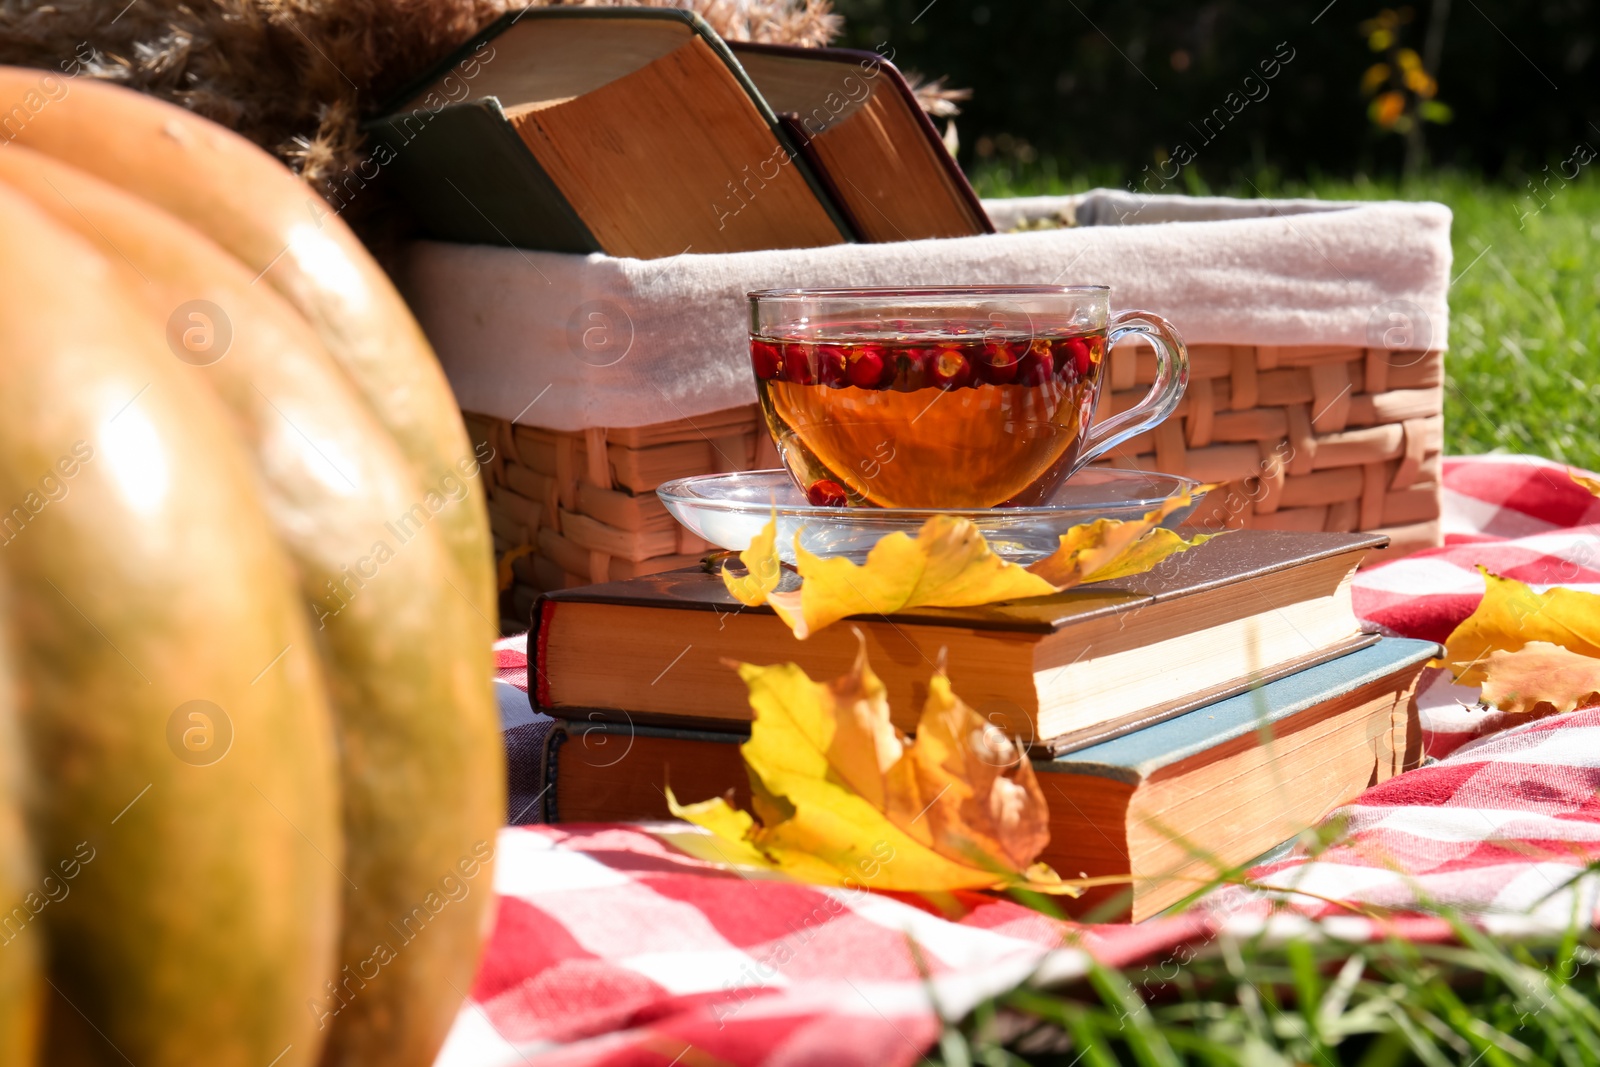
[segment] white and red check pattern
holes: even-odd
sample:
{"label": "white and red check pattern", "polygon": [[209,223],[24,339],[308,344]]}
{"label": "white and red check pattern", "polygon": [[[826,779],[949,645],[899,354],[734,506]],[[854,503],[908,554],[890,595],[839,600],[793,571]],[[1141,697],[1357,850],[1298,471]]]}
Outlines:
{"label": "white and red check pattern", "polygon": [[[1600,500],[1572,481],[1566,467],[1533,457],[1484,456],[1445,459],[1442,474],[1444,546],[1362,572],[1355,583],[1355,605],[1360,616],[1390,632],[1442,642],[1475,609],[1485,585],[1476,567],[1525,582],[1539,592],[1556,585],[1600,593]],[[1427,671],[1419,700],[1426,753],[1440,757],[1473,738],[1507,725],[1500,714],[1475,710],[1476,690],[1453,686],[1443,671]]]}
{"label": "white and red check pattern", "polygon": [[[1595,920],[1599,882],[1580,873],[1600,855],[1600,707],[1519,725],[1470,707],[1475,695],[1434,674],[1421,699],[1426,751],[1443,759],[1375,787],[1335,814],[1346,822],[1338,843],[1314,857],[1292,856],[1252,872],[1260,888],[1226,890],[1186,915],[1135,925],[1084,926],[1053,921],[1009,901],[963,892],[936,907],[915,897],[818,888],[730,872],[695,857],[684,825],[508,827],[498,838],[498,922],[475,986],[438,1061],[439,1067],[542,1065],[910,1065],[937,1037],[940,1016],[959,1016],[979,1000],[1032,974],[1065,978],[1083,972],[1090,955],[1112,966],[1162,958],[1223,932],[1362,939],[1394,932],[1415,939],[1447,939],[1449,926],[1425,915],[1395,919],[1388,910],[1441,901],[1474,913],[1488,930],[1512,934],[1559,930],[1576,913]],[[1446,546],[1367,570],[1356,579],[1357,611],[1394,634],[1443,640],[1483,594],[1477,564],[1542,589],[1554,584],[1600,591],[1600,503],[1569,479],[1565,468],[1541,460],[1499,456],[1444,461]],[[533,721],[514,696],[526,687],[526,661],[513,638],[497,652],[509,728]]]}

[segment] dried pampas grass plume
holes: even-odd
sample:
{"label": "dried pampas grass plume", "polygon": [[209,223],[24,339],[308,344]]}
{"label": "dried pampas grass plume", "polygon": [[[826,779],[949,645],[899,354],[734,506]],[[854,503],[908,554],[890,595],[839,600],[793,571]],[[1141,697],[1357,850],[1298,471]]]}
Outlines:
{"label": "dried pampas grass plume", "polygon": [[[349,172],[364,158],[359,122],[477,30],[508,9],[525,5],[504,0],[134,0],[123,7],[123,0],[0,0],[0,63],[66,70],[77,60],[83,72],[161,97],[235,129],[275,153],[319,191]],[[636,5],[691,8],[727,39],[820,46],[838,35],[841,20],[824,0],[632,0]],[[352,222],[371,236],[393,229],[389,202],[373,196],[354,206]],[[606,0],[577,0],[581,6],[616,6]]]}
{"label": "dried pampas grass plume", "polygon": [[960,104],[970,99],[972,95],[971,89],[946,87],[946,75],[930,80],[917,71],[906,71],[904,75],[920,106],[932,118],[952,118],[960,113]]}

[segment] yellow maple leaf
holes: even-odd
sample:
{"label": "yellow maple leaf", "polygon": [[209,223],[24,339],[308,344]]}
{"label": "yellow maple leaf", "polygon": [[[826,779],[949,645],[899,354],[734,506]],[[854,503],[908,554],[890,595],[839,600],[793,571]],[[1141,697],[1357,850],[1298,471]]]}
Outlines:
{"label": "yellow maple leaf", "polygon": [[1515,651],[1496,650],[1485,657],[1480,669],[1485,677],[1482,699],[1502,711],[1515,714],[1530,713],[1545,704],[1558,713],[1567,713],[1600,698],[1600,659],[1544,641],[1532,641]]}
{"label": "yellow maple leaf", "polygon": [[[1192,495],[1185,491],[1170,498],[1138,520],[1117,520],[1103,519],[1073,527],[1060,536],[1057,550],[1048,557],[1029,566],[1028,571],[1045,579],[1058,591],[1080,584],[1128,576],[1150,570],[1170,555],[1201,544],[1216,535],[1199,535],[1187,541],[1173,531],[1158,527],[1168,516],[1191,503]],[[1203,485],[1196,491],[1204,492],[1216,487]]]}
{"label": "yellow maple leaf", "polygon": [[1588,490],[1593,495],[1600,497],[1600,479],[1584,475],[1573,469],[1569,468],[1569,476],[1574,482]]}
{"label": "yellow maple leaf", "polygon": [[906,891],[940,891],[1021,886],[1037,891],[1076,895],[1080,890],[1035,860],[1049,840],[1047,804],[1023,751],[954,695],[943,675],[934,676],[914,742],[892,727],[884,686],[870,668],[863,644],[852,672],[830,684],[815,683],[795,664],[772,666],[738,665],[754,712],[750,739],[741,747],[751,783],[753,814],[735,809],[722,797],[683,806],[669,793],[671,812],[709,831],[727,847],[729,860],[769,867],[806,882]]}
{"label": "yellow maple leaf", "polygon": [[1452,631],[1445,644],[1445,656],[1435,664],[1449,666],[1460,685],[1482,685],[1485,680],[1484,664],[1492,653],[1517,651],[1534,642],[1551,643],[1583,656],[1600,657],[1600,596],[1558,587],[1539,594],[1520,581],[1495,575],[1480,566],[1486,581],[1485,596],[1473,613]]}
{"label": "yellow maple leaf", "polygon": [[874,545],[861,566],[844,557],[822,558],[806,550],[796,536],[796,560],[803,585],[796,591],[769,594],[767,601],[801,640],[835,621],[857,614],[889,614],[921,606],[958,607],[1051,594],[1056,589],[1047,581],[996,555],[971,520],[937,515],[926,522],[914,538],[904,533],[887,534]]}
{"label": "yellow maple leaf", "polygon": [[776,533],[776,521],[773,517],[738,556],[746,569],[744,576],[735,576],[725,564],[721,573],[725,586],[734,597],[747,606],[757,606],[766,602],[767,597],[779,584],[782,567],[775,551]]}
{"label": "yellow maple leaf", "polygon": [[1148,571],[1169,556],[1205,542],[1215,535],[1199,535],[1189,541],[1169,530],[1155,528],[1169,515],[1192,501],[1189,492],[1174,496],[1138,520],[1101,520],[1073,527],[1060,537],[1057,551],[1026,569],[995,554],[975,524],[968,519],[941,515],[928,519],[914,536],[898,532],[879,539],[860,566],[845,557],[822,558],[806,550],[795,533],[796,566],[803,583],[798,590],[777,593],[776,523],[771,520],[741,557],[750,575],[771,575],[771,582],[753,583],[724,569],[723,578],[730,592],[748,606],[767,602],[800,640],[845,617],[862,614],[887,615],[918,607],[963,607],[1048,595],[1085,583]]}

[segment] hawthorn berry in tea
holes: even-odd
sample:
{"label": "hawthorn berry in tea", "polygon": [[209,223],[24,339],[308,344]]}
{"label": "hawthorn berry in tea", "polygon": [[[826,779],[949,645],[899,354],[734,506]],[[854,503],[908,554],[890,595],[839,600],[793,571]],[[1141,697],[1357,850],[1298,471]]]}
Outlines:
{"label": "hawthorn berry in tea", "polygon": [[764,414],[788,466],[813,504],[971,508],[1026,501],[1030,493],[1050,489],[1074,458],[1097,397],[1106,332],[1038,336],[971,336],[953,327],[948,333],[919,335],[913,330],[875,336],[843,326],[808,339],[757,337],[751,340],[752,361]]}
{"label": "hawthorn berry in tea", "polygon": [[[1109,313],[1109,291],[1102,287],[1039,287],[936,289],[777,290],[752,293],[751,361],[763,414],[787,468],[813,505],[961,509],[1036,504],[1090,459],[1170,415],[1187,383],[1187,359],[1181,340],[1163,320],[1143,312]],[[1148,335],[1158,346],[1158,378],[1150,394],[1133,409],[1094,427],[1093,418],[1104,379],[1109,345],[1130,332]]]}

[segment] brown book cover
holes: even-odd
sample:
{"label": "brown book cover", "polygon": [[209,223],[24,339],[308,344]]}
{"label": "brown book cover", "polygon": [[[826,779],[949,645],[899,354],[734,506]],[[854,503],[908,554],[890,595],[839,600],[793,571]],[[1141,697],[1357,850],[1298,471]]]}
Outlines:
{"label": "brown book cover", "polygon": [[781,121],[857,234],[865,241],[878,242],[968,236],[993,232],[993,226],[976,195],[900,72],[885,58],[865,51],[731,42],[730,49]]}
{"label": "brown book cover", "polygon": [[[1366,648],[1128,735],[1033,764],[1050,810],[1051,843],[1040,857],[1065,878],[1130,876],[1130,884],[1096,889],[1064,905],[1075,915],[1141,920],[1183,899],[1225,868],[1248,862],[1311,825],[1367,788],[1419,763],[1421,755],[1413,695],[1420,670],[1439,648],[1430,642],[1382,637]],[[734,803],[749,810],[749,784],[738,745],[748,734],[676,729],[598,719],[559,722],[549,738],[543,784],[548,821],[600,822],[667,819],[666,787],[685,803],[731,793]]]}
{"label": "brown book cover", "polygon": [[817,679],[843,676],[855,659],[860,630],[875,670],[885,682],[897,725],[909,730],[926,699],[928,679],[942,662],[955,687],[980,713],[1030,744],[1058,752],[1104,739],[1350,651],[1371,640],[1361,633],[1350,602],[1350,580],[1367,550],[1387,543],[1381,535],[1237,530],[1173,558],[1151,572],[1053,596],[967,609],[920,609],[888,617],[856,617],[799,642],[768,608],[746,609],[728,594],[719,577],[696,568],[543,594],[533,609],[529,641],[533,705],[558,717],[578,711],[714,729],[737,729],[750,718],[742,686],[728,661],[795,662]]}

